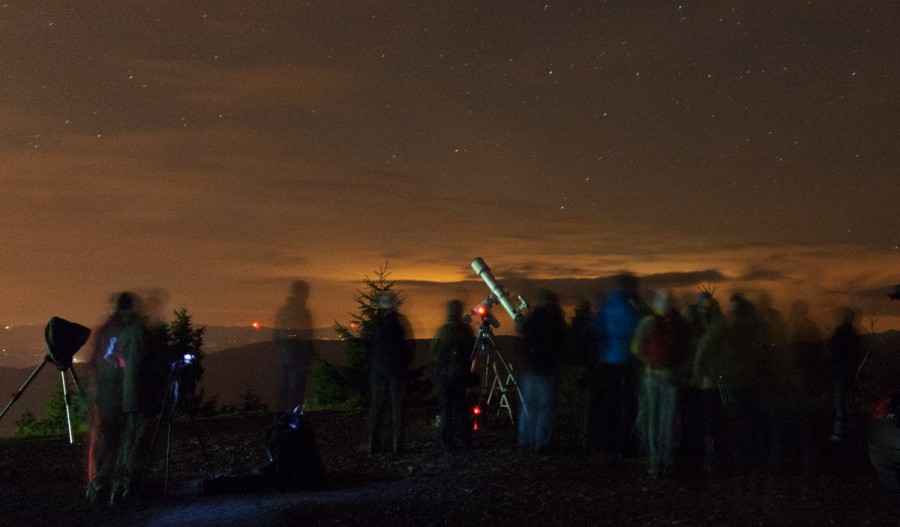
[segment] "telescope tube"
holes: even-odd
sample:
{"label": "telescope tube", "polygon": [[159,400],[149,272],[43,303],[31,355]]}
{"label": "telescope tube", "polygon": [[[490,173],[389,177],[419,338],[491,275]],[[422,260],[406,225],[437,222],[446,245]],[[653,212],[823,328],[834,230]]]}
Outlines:
{"label": "telescope tube", "polygon": [[497,302],[501,304],[509,315],[514,321],[518,322],[522,316],[519,308],[513,305],[509,298],[508,292],[496,281],[489,268],[481,257],[477,257],[470,265],[476,273],[484,282],[490,290],[492,295]]}

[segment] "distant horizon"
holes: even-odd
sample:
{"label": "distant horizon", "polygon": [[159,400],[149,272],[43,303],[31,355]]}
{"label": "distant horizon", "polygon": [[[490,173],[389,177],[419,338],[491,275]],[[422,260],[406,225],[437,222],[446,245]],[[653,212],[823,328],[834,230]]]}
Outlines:
{"label": "distant horizon", "polygon": [[[34,331],[30,345],[22,346],[20,338],[18,350],[3,346],[0,350],[0,368],[26,369],[38,366],[43,359],[46,353],[42,338],[44,324],[32,324],[30,325],[16,325],[17,330],[30,329]],[[233,342],[225,342],[209,341],[205,342],[205,351],[212,354],[256,344],[275,342],[271,335],[261,336],[257,339],[248,338]],[[256,328],[241,326],[222,326],[212,325],[206,327],[216,333],[222,330],[237,330],[244,331],[249,335],[271,331],[274,328],[264,327]],[[856,325],[863,337],[889,335],[900,332],[899,328],[887,328],[875,327],[875,332],[871,333],[872,326]],[[75,364],[83,363],[88,352],[87,345],[77,352],[75,358]],[[426,336],[413,335],[413,339],[417,341],[427,341],[433,339],[433,333]],[[819,327],[822,332],[822,341],[826,343],[830,336],[830,329]],[[331,338],[320,336],[308,340],[317,341],[341,341],[338,337]],[[334,332],[332,327],[320,327],[313,330],[323,333]],[[498,333],[497,337],[518,337],[513,333]],[[19,355],[13,358],[11,352],[20,351]],[[477,330],[477,325],[472,323],[473,330]],[[0,345],[4,344],[0,339]]]}

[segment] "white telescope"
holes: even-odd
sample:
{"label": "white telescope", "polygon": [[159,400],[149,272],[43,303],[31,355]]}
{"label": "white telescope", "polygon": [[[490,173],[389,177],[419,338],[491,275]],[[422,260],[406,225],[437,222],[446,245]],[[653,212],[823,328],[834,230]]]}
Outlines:
{"label": "white telescope", "polygon": [[522,317],[521,312],[528,307],[527,301],[519,295],[518,299],[520,302],[518,306],[514,306],[509,297],[509,293],[496,281],[489,268],[481,257],[474,259],[471,265],[476,274],[482,279],[491,291],[491,298],[495,302],[501,304],[512,319],[518,324]]}

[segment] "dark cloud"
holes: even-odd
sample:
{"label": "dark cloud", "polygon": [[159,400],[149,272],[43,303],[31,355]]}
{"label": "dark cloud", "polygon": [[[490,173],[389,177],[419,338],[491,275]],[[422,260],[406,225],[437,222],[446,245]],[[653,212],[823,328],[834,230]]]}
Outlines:
{"label": "dark cloud", "polygon": [[778,281],[786,278],[782,273],[777,270],[761,265],[754,265],[749,267],[743,272],[738,280],[751,282],[764,281]]}

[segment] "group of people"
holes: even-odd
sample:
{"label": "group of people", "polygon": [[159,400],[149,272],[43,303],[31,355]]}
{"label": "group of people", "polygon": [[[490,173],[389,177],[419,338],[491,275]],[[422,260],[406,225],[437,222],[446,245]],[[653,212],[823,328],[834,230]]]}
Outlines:
{"label": "group of people", "polygon": [[[701,291],[696,300],[680,306],[670,290],[657,290],[649,304],[641,298],[636,277],[624,273],[609,292],[598,295],[593,310],[589,338],[579,340],[587,356],[583,434],[584,447],[593,452],[620,457],[645,456],[650,477],[656,477],[679,466],[714,472],[733,468],[808,469],[816,433],[813,421],[828,404],[833,404],[832,441],[843,441],[848,434],[855,403],[856,381],[864,354],[864,343],[855,326],[856,309],[841,309],[842,322],[827,341],[810,318],[806,302],[794,301],[787,319],[770,306],[770,299],[763,294],[755,303],[739,292],[730,296],[725,309],[710,290]],[[569,355],[562,313],[552,293],[543,293],[541,301],[521,323],[524,368],[523,412],[519,419],[520,442],[539,452],[549,447],[554,412],[553,403],[559,379],[554,370]]]}
{"label": "group of people", "polygon": [[[731,296],[726,310],[709,290],[700,293],[695,302],[679,307],[671,291],[657,291],[649,305],[642,300],[636,277],[623,273],[610,291],[597,295],[587,336],[573,345],[588,348],[572,354],[573,338],[555,293],[543,290],[535,306],[515,321],[520,340],[521,403],[518,418],[518,444],[541,455],[552,448],[561,365],[572,356],[587,356],[584,379],[583,446],[589,451],[612,456],[645,456],[651,478],[672,470],[678,461],[714,472],[738,463],[758,465],[763,458],[774,468],[791,456],[807,463],[812,431],[810,408],[827,393],[833,394],[834,414],[832,441],[844,440],[848,431],[864,344],[855,326],[856,310],[843,309],[843,320],[830,339],[830,361],[821,335],[803,302],[795,302],[787,321],[768,305],[766,297],[754,304],[739,292]],[[91,431],[88,452],[88,497],[94,501],[101,495],[112,503],[130,494],[135,477],[136,451],[150,417],[161,411],[159,389],[165,377],[146,350],[146,322],[135,295],[121,292],[107,321],[96,331],[92,365],[96,386],[90,417]],[[400,299],[391,291],[379,295],[375,315],[361,337],[370,354],[371,404],[368,417],[368,451],[404,451],[405,396],[414,347],[408,321],[399,311]],[[459,299],[447,302],[446,321],[430,342],[440,426],[439,443],[448,450],[470,445],[472,437],[472,410],[468,395],[479,380],[471,365],[477,338]],[[281,365],[279,404],[288,409],[302,407],[311,359],[311,318],[305,304],[307,289],[305,282],[296,281],[286,304],[277,313],[275,340]],[[390,443],[381,441],[384,407],[391,409]]]}
{"label": "group of people", "polygon": [[[519,444],[541,454],[552,448],[561,364],[580,354],[570,346],[589,346],[584,385],[583,447],[592,452],[619,457],[645,457],[650,478],[680,467],[710,472],[756,468],[808,470],[818,433],[814,422],[830,407],[834,418],[829,440],[844,441],[851,428],[857,378],[866,347],[855,325],[859,313],[851,307],[841,309],[841,323],[827,340],[810,317],[807,303],[795,301],[787,318],[775,310],[765,294],[752,303],[742,292],[730,295],[724,308],[712,290],[702,290],[694,301],[680,305],[671,290],[656,291],[649,303],[642,299],[636,277],[628,273],[619,276],[613,289],[597,296],[590,325],[590,337],[574,342],[555,293],[543,291],[536,305],[516,322],[520,338],[521,405],[518,420]],[[431,342],[430,352],[435,365],[442,445],[449,448],[470,442],[471,410],[466,404],[466,391],[472,385],[471,356],[474,339],[473,330],[463,319],[462,304],[455,299],[448,304],[447,321]]]}

